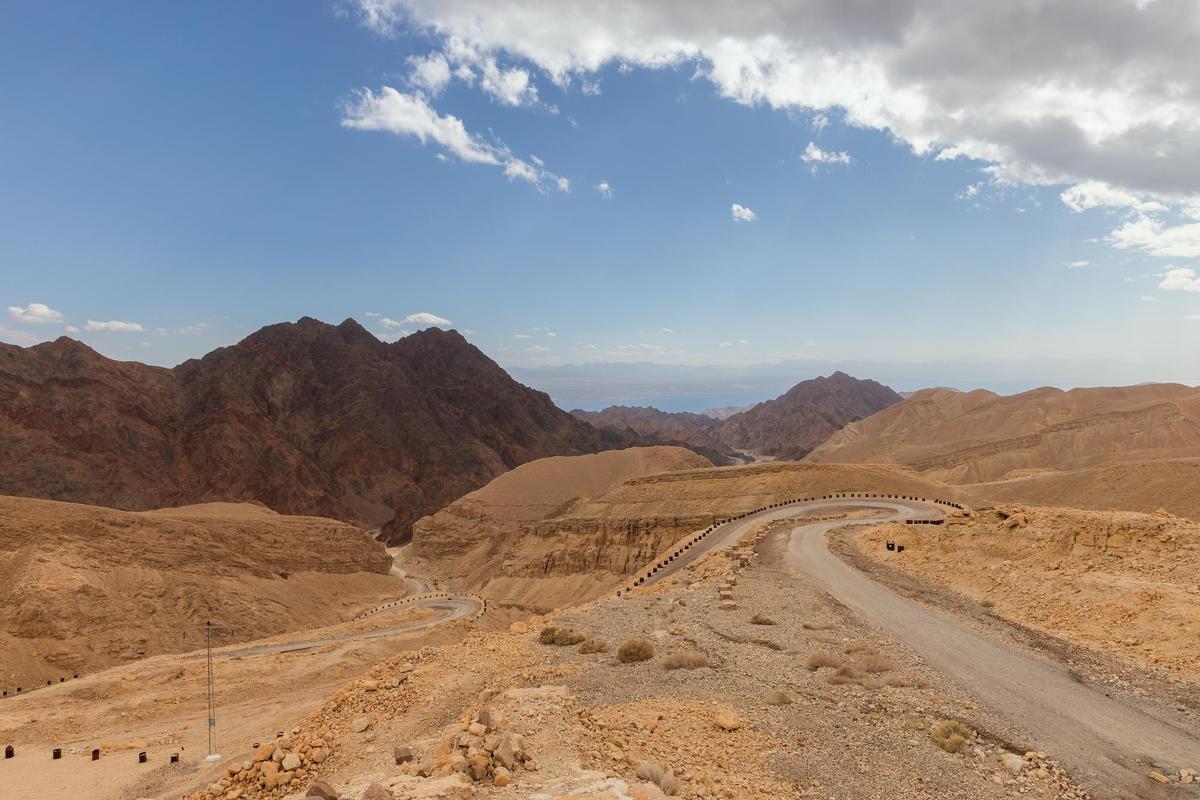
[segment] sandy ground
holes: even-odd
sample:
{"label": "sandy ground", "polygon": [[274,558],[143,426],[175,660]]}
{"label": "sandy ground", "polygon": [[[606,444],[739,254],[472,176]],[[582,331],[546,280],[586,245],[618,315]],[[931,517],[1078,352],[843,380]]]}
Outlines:
{"label": "sandy ground", "polygon": [[[14,743],[19,757],[2,762],[6,800],[78,800],[135,800],[142,797],[172,797],[200,784],[223,769],[222,763],[207,764],[206,675],[204,652],[158,656],[0,702],[0,743]],[[425,646],[456,641],[475,628],[508,624],[505,617],[475,623],[459,622],[430,631],[334,643],[302,651],[256,655],[229,655],[246,649],[245,643],[216,649],[217,749],[226,755],[249,750],[254,742],[268,740],[323,701],[329,693],[370,669],[378,660]],[[436,612],[423,609],[395,614],[380,614],[362,622],[266,639],[254,645],[285,644],[296,639],[362,633],[439,616]],[[51,760],[50,751],[57,746],[64,750],[63,760]],[[99,762],[89,760],[92,748],[104,749]],[[148,752],[148,764],[137,764],[137,753]],[[180,764],[168,764],[171,753],[180,753]]]}

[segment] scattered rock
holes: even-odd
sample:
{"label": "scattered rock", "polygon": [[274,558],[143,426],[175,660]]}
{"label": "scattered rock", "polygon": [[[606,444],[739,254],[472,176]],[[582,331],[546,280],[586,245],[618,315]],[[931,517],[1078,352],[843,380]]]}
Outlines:
{"label": "scattered rock", "polygon": [[398,765],[414,761],[414,754],[413,749],[409,746],[398,746],[394,748],[394,756],[395,764]]}
{"label": "scattered rock", "polygon": [[364,717],[359,717],[352,720],[350,727],[352,732],[361,733],[367,730],[370,726],[370,722]]}
{"label": "scattered rock", "polygon": [[280,767],[285,772],[293,772],[301,766],[301,761],[300,756],[295,753],[290,753],[283,757]]}
{"label": "scattered rock", "polygon": [[733,731],[742,727],[743,722],[740,716],[737,712],[726,709],[722,709],[715,714],[714,721],[718,728],[727,731]]}
{"label": "scattered rock", "polygon": [[310,786],[305,796],[307,798],[320,798],[320,800],[339,800],[340,795],[332,786],[322,781],[318,781]]}
{"label": "scattered rock", "polygon": [[362,796],[361,800],[395,800],[394,795],[386,788],[380,784],[373,782],[367,788]]}

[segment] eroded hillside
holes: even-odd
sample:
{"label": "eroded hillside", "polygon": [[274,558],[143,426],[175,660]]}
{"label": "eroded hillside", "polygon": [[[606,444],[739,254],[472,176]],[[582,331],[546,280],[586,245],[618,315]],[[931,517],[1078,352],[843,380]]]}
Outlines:
{"label": "eroded hillside", "polygon": [[404,592],[402,582],[389,575],[392,561],[382,546],[361,529],[325,518],[282,516],[260,506],[245,504],[210,504],[145,512],[127,512],[85,505],[0,496],[0,687],[26,687],[160,653],[195,649],[204,645],[203,627],[208,620],[220,626],[220,642],[242,641],[342,621],[359,609]]}

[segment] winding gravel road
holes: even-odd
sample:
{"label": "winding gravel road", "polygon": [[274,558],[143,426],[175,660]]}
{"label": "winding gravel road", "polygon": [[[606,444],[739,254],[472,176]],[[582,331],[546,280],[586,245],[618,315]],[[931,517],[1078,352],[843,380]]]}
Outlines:
{"label": "winding gravel road", "polygon": [[[853,568],[828,550],[826,533],[854,521],[831,521],[797,525],[791,533],[786,566],[815,578],[834,597],[919,654],[930,665],[964,688],[979,704],[1030,736],[1034,748],[1050,752],[1098,795],[1118,797],[1164,797],[1169,790],[1148,780],[1151,763],[1194,768],[1200,765],[1200,738],[1181,715],[1126,698],[1109,697],[1104,690],[1082,682],[1064,667],[1040,655],[990,638],[962,626],[951,618],[897,594]],[[897,500],[835,500],[836,505],[882,509],[890,519],[929,515],[929,506]],[[812,509],[815,504],[776,510],[776,518]]]}

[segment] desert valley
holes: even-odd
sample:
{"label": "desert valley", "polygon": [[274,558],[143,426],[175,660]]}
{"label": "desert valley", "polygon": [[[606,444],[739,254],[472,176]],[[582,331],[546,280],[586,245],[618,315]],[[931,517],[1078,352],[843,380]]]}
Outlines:
{"label": "desert valley", "polygon": [[[625,406],[568,415],[453,333],[434,329],[387,345],[350,320],[336,326],[306,319],[272,327],[171,371],[111,360],[68,338],[30,347],[0,346],[1,501],[0,738],[15,754],[1,763],[6,796],[242,800],[303,797],[382,798],[925,797],[1166,797],[1200,788],[1200,581],[1200,390],[1168,384],[1001,395],[933,388],[908,395],[838,372],[723,419]],[[206,635],[212,634],[217,760],[208,760]]]}
{"label": "desert valley", "polygon": [[201,3],[63,0],[0,5],[0,800],[1200,800],[1200,0],[339,0]]}

